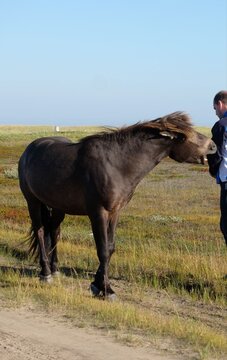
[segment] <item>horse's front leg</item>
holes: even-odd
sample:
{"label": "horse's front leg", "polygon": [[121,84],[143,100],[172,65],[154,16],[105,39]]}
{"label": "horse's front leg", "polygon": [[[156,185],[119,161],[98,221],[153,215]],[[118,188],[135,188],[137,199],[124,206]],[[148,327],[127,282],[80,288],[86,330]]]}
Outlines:
{"label": "horse's front leg", "polygon": [[110,221],[109,219],[108,226],[108,238],[109,256],[109,263],[111,258],[111,257],[115,250],[115,241],[114,237],[115,235],[115,231],[118,219],[118,212],[114,212],[116,213],[111,214]]}
{"label": "horse's front leg", "polygon": [[98,269],[96,273],[94,282],[92,282],[91,286],[91,290],[93,295],[97,296],[101,293],[105,298],[112,299],[115,297],[114,291],[112,289],[110,285],[108,274],[110,251],[108,241],[108,214],[104,209],[90,216],[91,223],[94,237],[96,244],[97,253],[99,260],[100,264]]}

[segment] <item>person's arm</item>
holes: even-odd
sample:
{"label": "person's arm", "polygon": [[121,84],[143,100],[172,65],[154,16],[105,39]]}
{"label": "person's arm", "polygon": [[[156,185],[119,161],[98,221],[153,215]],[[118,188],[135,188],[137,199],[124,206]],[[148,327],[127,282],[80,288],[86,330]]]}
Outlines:
{"label": "person's arm", "polygon": [[209,172],[211,176],[216,178],[217,176],[219,167],[222,160],[221,152],[221,148],[223,139],[223,135],[224,127],[218,122],[217,122],[212,129],[212,139],[215,143],[217,147],[217,150],[215,154],[211,154],[207,155],[208,162],[209,168]]}

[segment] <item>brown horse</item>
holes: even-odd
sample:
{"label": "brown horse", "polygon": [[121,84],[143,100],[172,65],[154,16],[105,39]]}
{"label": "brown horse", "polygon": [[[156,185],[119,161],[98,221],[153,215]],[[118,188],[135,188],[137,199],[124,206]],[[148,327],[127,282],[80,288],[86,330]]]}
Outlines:
{"label": "brown horse", "polygon": [[108,269],[111,256],[115,248],[114,235],[120,209],[129,202],[139,182],[164,158],[168,156],[179,162],[204,163],[205,154],[216,152],[216,148],[213,142],[205,136],[194,130],[187,115],[181,112],[177,112],[157,119],[137,124],[117,130],[112,130],[83,138],[79,143],[73,143],[64,137],[49,137],[37,139],[28,146],[22,155],[19,162],[19,174],[20,186],[27,203],[32,225],[32,229],[30,241],[30,253],[39,255],[41,268],[40,279],[47,280],[58,271],[57,262],[57,243],[60,232],[60,225],[66,213],[76,215],[87,215],[90,219],[100,264],[91,287],[92,293],[96,295],[101,294],[105,297],[114,298],[114,293],[110,286],[108,275]]}

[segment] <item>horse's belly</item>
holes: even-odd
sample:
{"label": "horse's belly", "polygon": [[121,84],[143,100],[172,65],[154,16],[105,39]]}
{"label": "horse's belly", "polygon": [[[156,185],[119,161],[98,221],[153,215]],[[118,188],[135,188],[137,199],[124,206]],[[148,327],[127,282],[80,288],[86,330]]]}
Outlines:
{"label": "horse's belly", "polygon": [[45,192],[38,189],[33,188],[33,194],[43,203],[51,208],[60,210],[65,213],[75,215],[85,215],[87,214],[85,197],[82,190],[77,190],[74,188],[65,186],[59,187],[52,187],[46,186]]}

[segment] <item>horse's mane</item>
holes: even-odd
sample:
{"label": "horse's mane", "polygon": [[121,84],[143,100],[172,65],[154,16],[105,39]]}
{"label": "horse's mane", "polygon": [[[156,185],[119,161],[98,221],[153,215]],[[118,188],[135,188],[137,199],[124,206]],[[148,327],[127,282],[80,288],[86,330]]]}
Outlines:
{"label": "horse's mane", "polygon": [[116,129],[112,129],[108,128],[104,131],[97,133],[93,135],[87,136],[79,142],[85,142],[92,139],[100,139],[102,138],[106,140],[111,138],[118,139],[126,138],[128,136],[141,132],[152,132],[152,128],[156,132],[170,131],[176,134],[183,134],[187,137],[189,137],[193,130],[193,126],[189,117],[186,113],[178,111],[156,119],[147,121],[139,122],[133,125]]}

